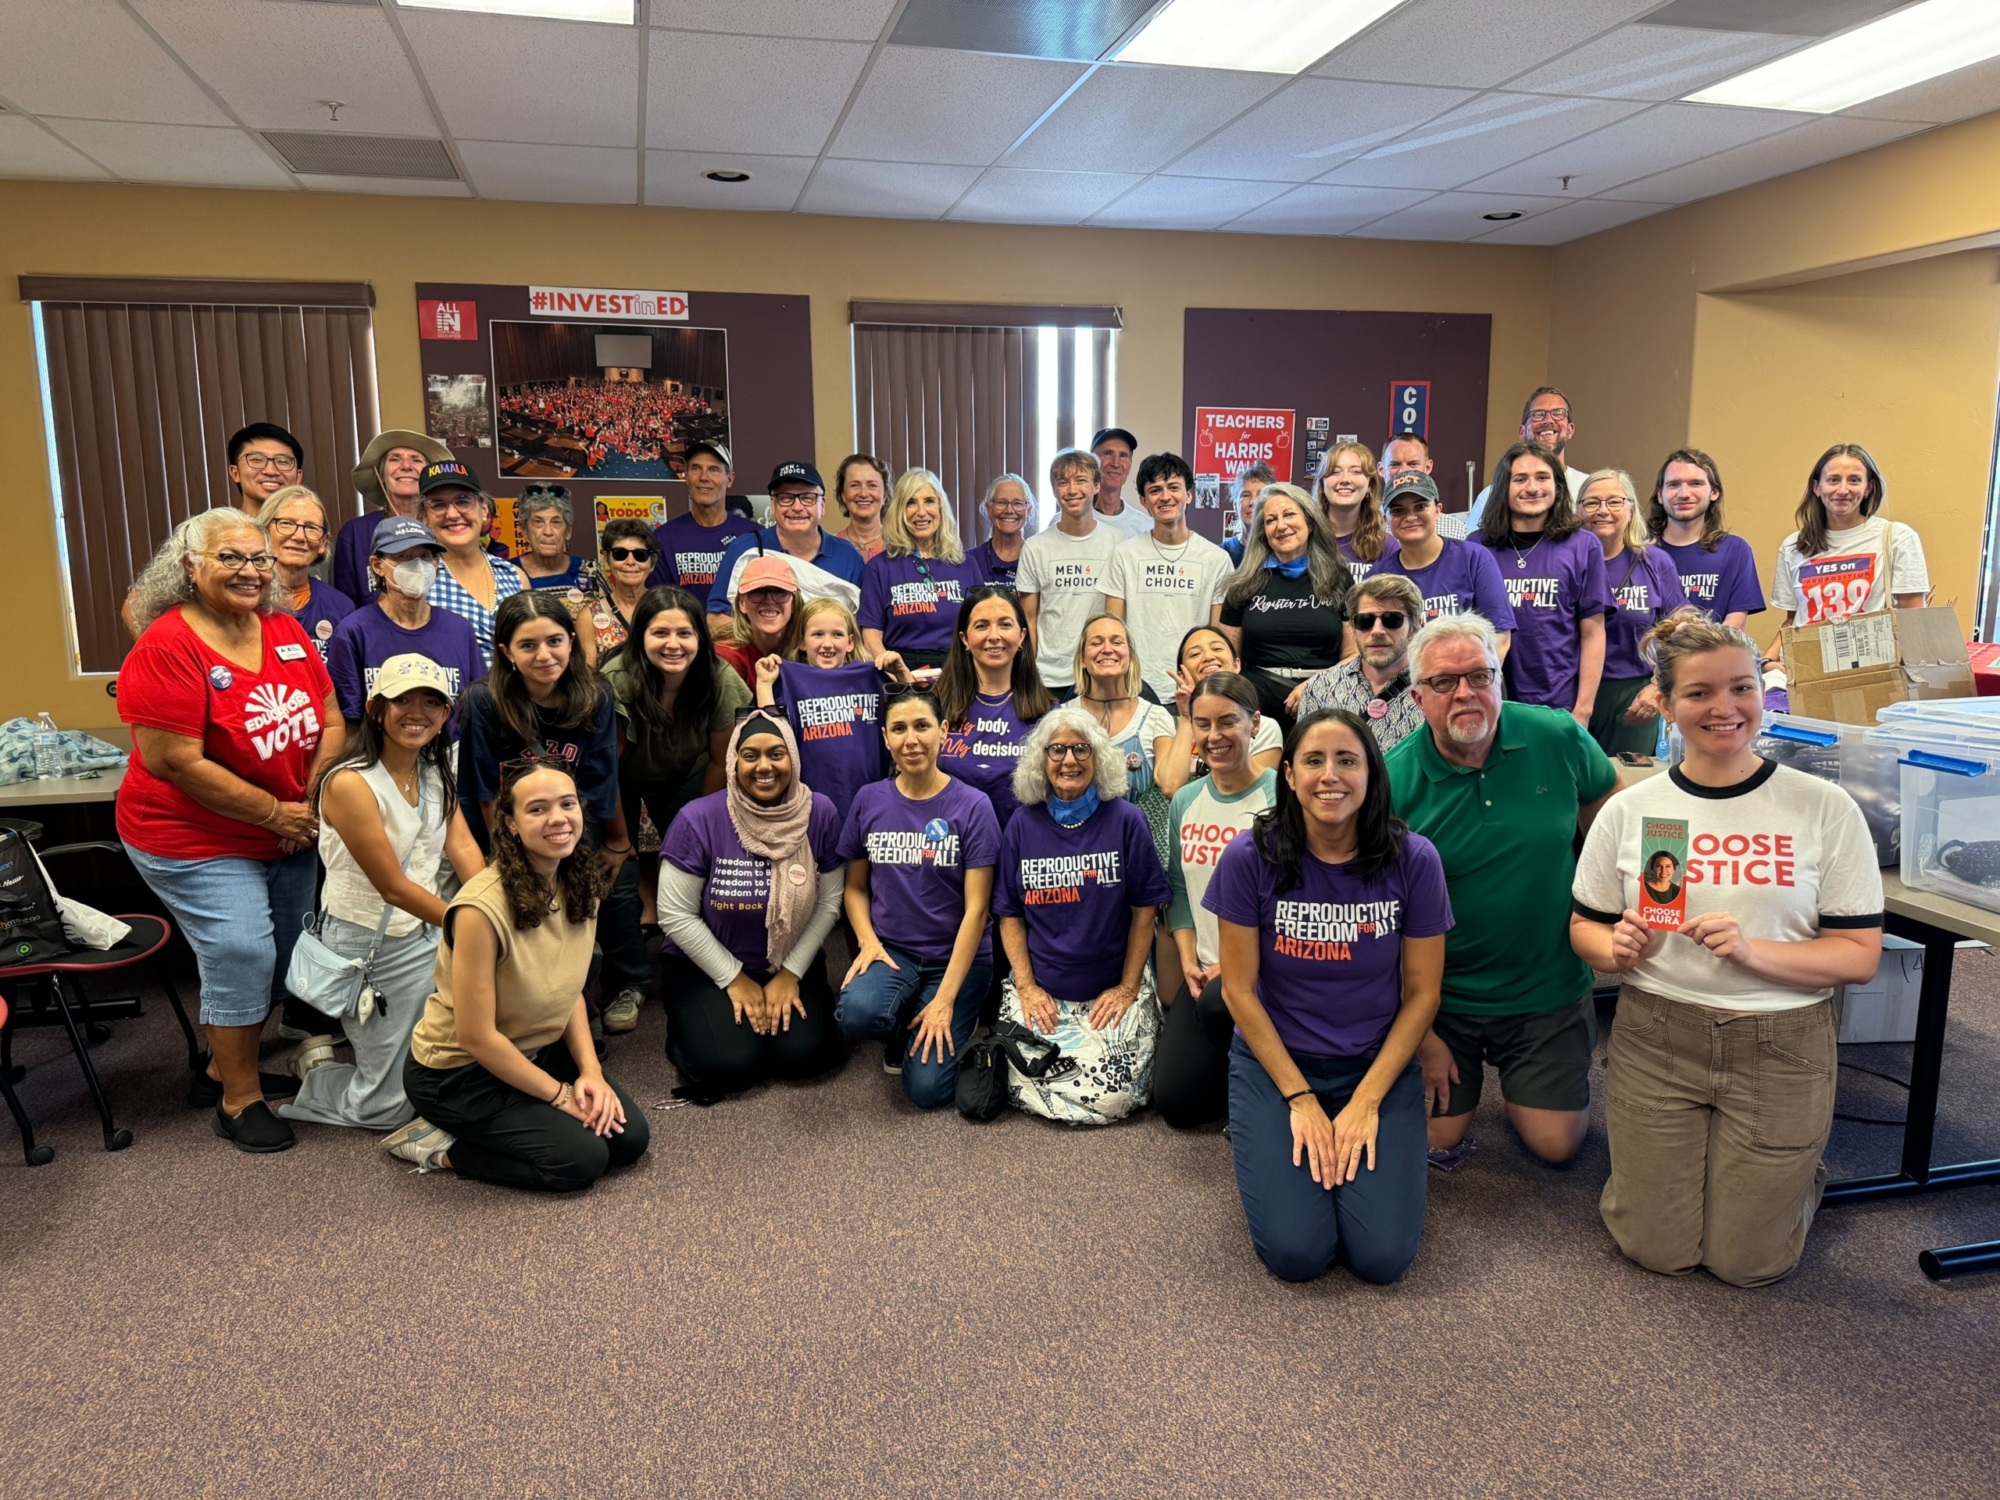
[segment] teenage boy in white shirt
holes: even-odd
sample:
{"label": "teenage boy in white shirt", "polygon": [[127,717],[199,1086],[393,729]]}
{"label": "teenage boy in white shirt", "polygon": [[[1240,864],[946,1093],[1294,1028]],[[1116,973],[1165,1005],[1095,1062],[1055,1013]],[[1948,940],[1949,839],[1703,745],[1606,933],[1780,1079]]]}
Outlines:
{"label": "teenage boy in white shirt", "polygon": [[1043,684],[1059,699],[1071,696],[1074,690],[1073,657],[1084,624],[1103,608],[1103,590],[1111,559],[1123,536],[1096,513],[1093,504],[1101,473],[1095,456],[1075,448],[1058,452],[1050,467],[1049,481],[1059,507],[1058,525],[1028,538],[1023,545],[1015,583],[1028,624]]}
{"label": "teenage boy in white shirt", "polygon": [[1163,705],[1175,702],[1175,671],[1181,640],[1191,628],[1220,622],[1222,590],[1233,569],[1226,553],[1214,543],[1191,532],[1185,519],[1194,489],[1193,473],[1181,456],[1169,453],[1148,456],[1139,467],[1138,487],[1153,524],[1151,531],[1122,543],[1114,553],[1105,588],[1107,611],[1125,619],[1144,679]]}

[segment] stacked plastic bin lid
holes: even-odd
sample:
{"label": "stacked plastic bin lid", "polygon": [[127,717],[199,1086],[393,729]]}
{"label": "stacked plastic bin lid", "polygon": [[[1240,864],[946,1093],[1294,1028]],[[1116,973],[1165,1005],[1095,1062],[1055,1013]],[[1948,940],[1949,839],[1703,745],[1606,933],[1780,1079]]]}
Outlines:
{"label": "stacked plastic bin lid", "polygon": [[1900,703],[1881,710],[1878,725],[1865,733],[1868,745],[1895,753],[1900,771],[1902,829],[1900,866],[1903,883],[1915,889],[1929,890],[2000,912],[2000,699],[1961,698]]}

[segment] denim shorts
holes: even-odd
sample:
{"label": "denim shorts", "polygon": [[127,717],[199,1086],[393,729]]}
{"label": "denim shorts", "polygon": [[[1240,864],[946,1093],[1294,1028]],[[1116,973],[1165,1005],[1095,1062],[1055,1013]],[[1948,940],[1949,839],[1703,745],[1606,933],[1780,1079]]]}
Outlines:
{"label": "denim shorts", "polygon": [[126,844],[128,858],[180,928],[196,956],[200,988],[200,1021],[208,1026],[260,1025],[281,991],[290,955],[305,919],[312,911],[320,857],[315,848],[269,862],[239,857],[181,860],[152,856]]}

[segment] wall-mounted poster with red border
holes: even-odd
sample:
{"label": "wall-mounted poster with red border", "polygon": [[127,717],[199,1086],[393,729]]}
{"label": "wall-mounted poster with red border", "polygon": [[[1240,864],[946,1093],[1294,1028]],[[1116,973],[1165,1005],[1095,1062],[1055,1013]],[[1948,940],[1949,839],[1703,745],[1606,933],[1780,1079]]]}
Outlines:
{"label": "wall-mounted poster with red border", "polygon": [[1400,432],[1412,432],[1428,441],[1431,382],[1426,380],[1399,380],[1391,382],[1391,411],[1388,431],[1390,435]]}
{"label": "wall-mounted poster with red border", "polygon": [[420,299],[418,304],[420,340],[478,342],[477,304],[471,301]]}

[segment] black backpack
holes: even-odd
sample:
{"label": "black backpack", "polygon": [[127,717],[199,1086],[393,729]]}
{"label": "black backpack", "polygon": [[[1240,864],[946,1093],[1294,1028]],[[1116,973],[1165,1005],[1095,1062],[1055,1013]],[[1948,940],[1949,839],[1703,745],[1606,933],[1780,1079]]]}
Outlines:
{"label": "black backpack", "polygon": [[69,954],[70,950],[53,892],[21,825],[0,820],[0,968],[36,963]]}
{"label": "black backpack", "polygon": [[961,1057],[956,1086],[956,1108],[968,1120],[990,1122],[1002,1112],[1008,1103],[1008,1064],[1035,1079],[1075,1068],[1072,1062],[1065,1067],[1060,1047],[1054,1041],[1014,1022],[1001,1019],[991,1031],[969,1044]]}

